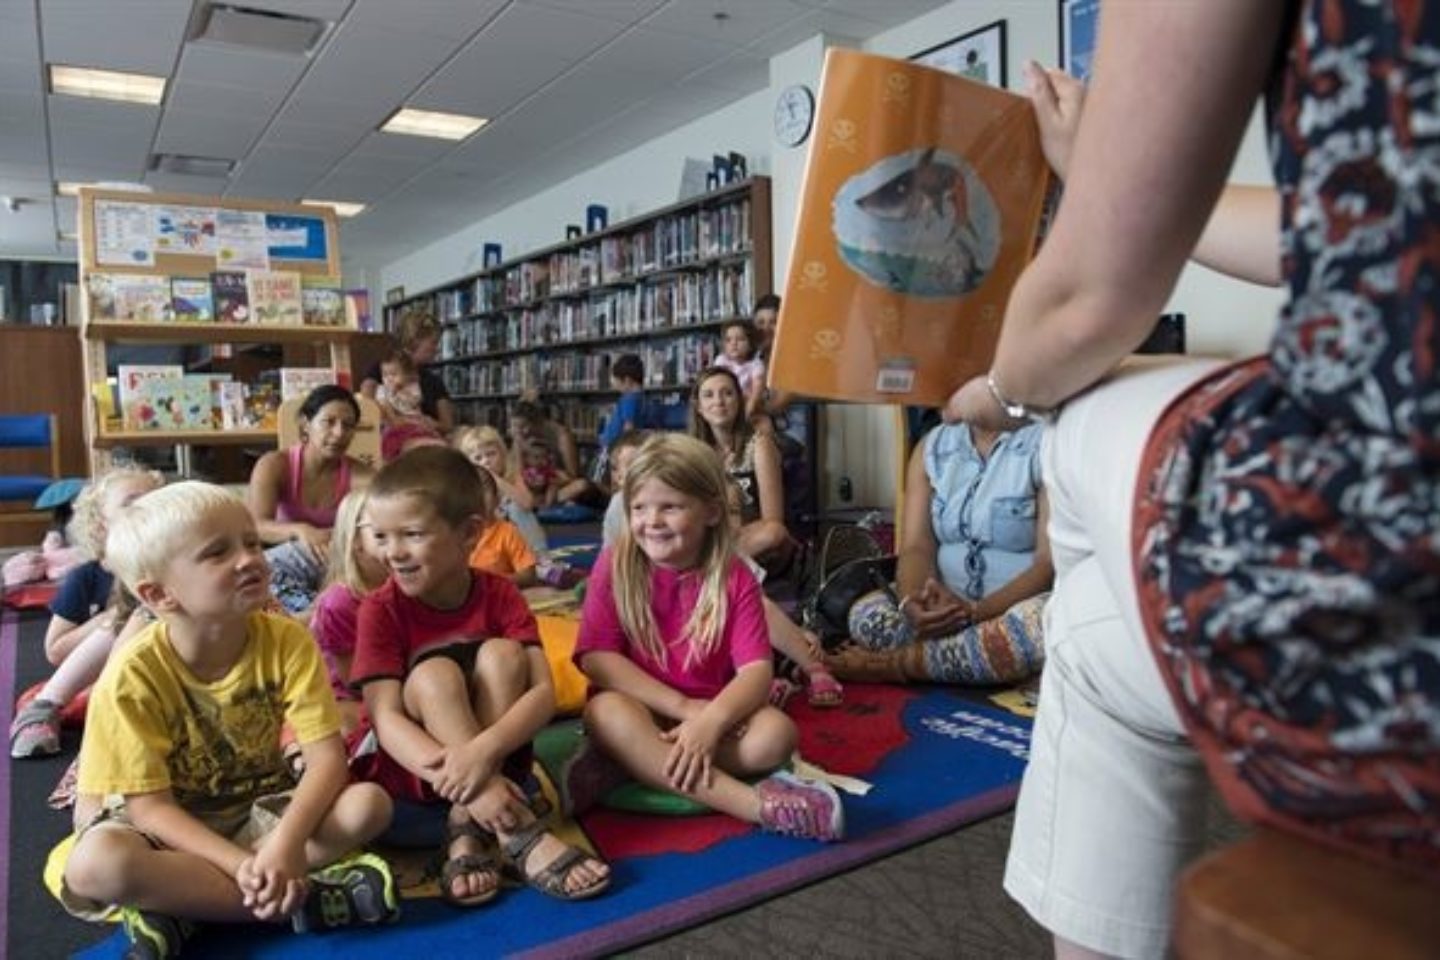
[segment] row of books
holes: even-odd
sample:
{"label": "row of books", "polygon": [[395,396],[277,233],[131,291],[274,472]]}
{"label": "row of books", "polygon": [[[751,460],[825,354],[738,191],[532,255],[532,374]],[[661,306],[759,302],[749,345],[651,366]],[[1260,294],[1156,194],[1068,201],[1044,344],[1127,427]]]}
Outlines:
{"label": "row of books", "polygon": [[442,335],[441,359],[463,359],[492,352],[537,348],[556,344],[659,332],[750,315],[753,306],[754,288],[751,263],[747,262],[713,268],[705,273],[674,276],[639,288],[612,290],[584,300],[564,301],[499,314],[466,319],[446,326]]}
{"label": "row of books", "polygon": [[217,322],[227,324],[345,326],[347,319],[345,295],[333,282],[311,280],[296,271],[215,271],[207,277],[184,277],[96,272],[87,273],[90,320],[101,322],[162,323],[169,322]]}
{"label": "row of books", "polygon": [[[502,398],[515,395],[525,390],[552,391],[611,390],[610,366],[622,351],[592,352],[570,352],[518,355],[506,359],[448,366],[442,369],[447,389],[457,396]],[[662,343],[646,343],[635,349],[645,366],[647,386],[686,388],[699,372],[712,364],[718,353],[716,337],[692,334]]]}
{"label": "row of books", "polygon": [[116,386],[113,398],[107,383],[96,389],[102,419],[118,419],[120,428],[126,431],[203,431],[276,428],[275,412],[283,401],[304,397],[317,386],[336,383],[335,371],[329,368],[280,368],[272,381],[265,377],[253,385],[234,381],[229,374],[187,374],[181,365],[122,365],[117,368]]}

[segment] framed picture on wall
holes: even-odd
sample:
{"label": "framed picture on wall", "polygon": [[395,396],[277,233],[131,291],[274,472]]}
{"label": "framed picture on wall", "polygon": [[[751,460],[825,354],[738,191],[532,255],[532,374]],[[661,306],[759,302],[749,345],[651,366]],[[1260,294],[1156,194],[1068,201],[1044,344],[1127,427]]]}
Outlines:
{"label": "framed picture on wall", "polygon": [[1006,44],[1006,21],[1002,19],[912,55],[910,60],[1002,88],[1007,85]]}
{"label": "framed picture on wall", "polygon": [[1100,0],[1058,0],[1059,46],[1059,64],[1066,72],[1083,81],[1090,80],[1097,37]]}

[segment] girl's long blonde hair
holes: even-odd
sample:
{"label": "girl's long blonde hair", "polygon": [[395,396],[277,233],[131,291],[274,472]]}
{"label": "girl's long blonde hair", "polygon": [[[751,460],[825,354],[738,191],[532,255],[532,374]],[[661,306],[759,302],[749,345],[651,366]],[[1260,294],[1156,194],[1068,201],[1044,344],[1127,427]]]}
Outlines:
{"label": "girl's long blonde hair", "polygon": [[381,584],[369,582],[355,556],[356,550],[360,545],[361,527],[364,521],[364,510],[367,500],[367,493],[363,490],[355,490],[346,494],[338,506],[331,536],[329,563],[325,580],[325,587],[337,583],[344,585],[357,595],[368,593]]}
{"label": "girl's long blonde hair", "polygon": [[[639,448],[626,473],[623,493],[627,516],[633,499],[643,483],[654,480],[714,508],[717,521],[709,527],[696,569],[702,580],[699,597],[683,629],[692,647],[692,658],[710,654],[721,640],[728,613],[726,586],[733,555],[733,541],[726,515],[726,475],[716,450],[696,439],[682,434],[666,433],[654,435]],[[652,564],[631,533],[628,520],[614,548],[613,594],[620,623],[626,635],[658,663],[665,664],[667,650],[658,630],[651,605]]]}
{"label": "girl's long blonde hair", "polygon": [[107,532],[103,511],[108,493],[117,482],[138,478],[151,479],[157,488],[164,485],[166,479],[160,472],[139,464],[122,464],[114,467],[94,479],[83,488],[76,498],[67,530],[69,542],[79,548],[91,559],[103,559]]}

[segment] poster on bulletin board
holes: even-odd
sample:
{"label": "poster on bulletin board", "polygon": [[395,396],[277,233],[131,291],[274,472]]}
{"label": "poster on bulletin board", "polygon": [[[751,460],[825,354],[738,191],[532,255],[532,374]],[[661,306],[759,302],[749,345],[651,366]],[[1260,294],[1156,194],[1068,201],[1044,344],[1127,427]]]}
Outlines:
{"label": "poster on bulletin board", "polygon": [[329,255],[325,220],[318,216],[267,213],[265,217],[269,259],[292,261],[326,261]]}

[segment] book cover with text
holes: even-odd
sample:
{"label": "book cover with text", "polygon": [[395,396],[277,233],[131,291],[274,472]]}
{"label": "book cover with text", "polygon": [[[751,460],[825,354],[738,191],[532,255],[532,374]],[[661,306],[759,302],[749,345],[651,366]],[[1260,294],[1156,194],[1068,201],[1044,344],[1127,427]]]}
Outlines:
{"label": "book cover with text", "polygon": [[825,55],[815,126],[803,179],[794,242],[769,371],[771,385],[807,396],[863,402],[940,406],[961,383],[989,367],[1011,288],[1034,252],[1050,174],[1042,153],[1031,104],[1024,97],[919,64],[834,48]]}
{"label": "book cover with text", "polygon": [[217,322],[225,324],[247,324],[251,322],[246,276],[243,272],[231,271],[216,271],[211,274],[214,313]]}
{"label": "book cover with text", "polygon": [[246,273],[249,307],[255,324],[297,326],[302,323],[301,286],[300,273],[293,271],[276,271],[252,270]]}

